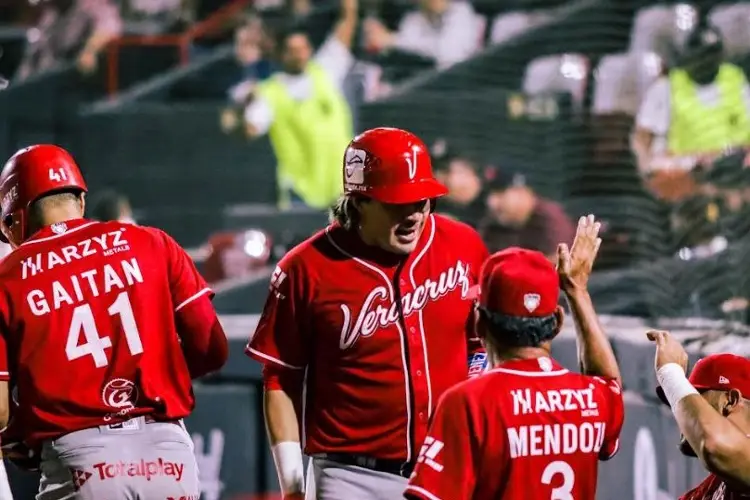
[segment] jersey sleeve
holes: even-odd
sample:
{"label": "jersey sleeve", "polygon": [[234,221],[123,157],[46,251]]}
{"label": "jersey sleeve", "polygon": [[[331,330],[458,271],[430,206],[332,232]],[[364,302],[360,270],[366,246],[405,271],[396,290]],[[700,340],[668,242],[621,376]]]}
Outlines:
{"label": "jersey sleeve", "polygon": [[619,438],[624,421],[624,404],[621,384],[617,380],[600,377],[594,377],[599,384],[599,389],[602,393],[607,404],[607,423],[603,443],[599,453],[599,459],[605,461],[610,459],[615,456],[619,449]]}
{"label": "jersey sleeve", "polygon": [[246,354],[263,364],[271,363],[281,367],[293,369],[303,369],[308,363],[306,343],[307,338],[304,332],[305,319],[307,315],[308,293],[309,288],[306,282],[306,274],[303,264],[294,256],[286,256],[276,267],[271,277],[268,296],[255,331],[249,341],[245,350]]}
{"label": "jersey sleeve", "polygon": [[159,230],[164,245],[165,261],[166,259],[170,291],[175,310],[177,312],[199,298],[206,295],[213,298],[213,292],[198,271],[192,259],[178,243],[170,236]]}
{"label": "jersey sleeve", "polygon": [[437,407],[430,429],[421,450],[413,473],[404,494],[405,498],[412,500],[433,500],[437,499],[450,500],[468,500],[473,498],[476,482],[476,464],[479,447],[478,426],[474,424],[468,399],[464,393],[453,389],[446,393]]}

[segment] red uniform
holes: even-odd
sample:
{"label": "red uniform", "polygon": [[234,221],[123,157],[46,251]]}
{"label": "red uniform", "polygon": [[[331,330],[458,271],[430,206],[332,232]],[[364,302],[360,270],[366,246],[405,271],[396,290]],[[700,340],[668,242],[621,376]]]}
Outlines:
{"label": "red uniform", "polygon": [[680,500],[739,500],[750,499],[750,492],[741,493],[732,490],[732,487],[727,485],[723,480],[714,474],[710,474],[702,483],[692,490],[680,497]]}
{"label": "red uniform", "polygon": [[520,500],[595,499],[598,460],[607,460],[616,454],[624,413],[621,391],[618,382],[569,372],[548,357],[507,362],[479,377],[463,383],[446,393],[438,408],[405,496],[410,499],[431,500]]}
{"label": "red uniform", "polygon": [[76,430],[121,422],[135,416],[150,415],[157,419],[171,420],[188,416],[194,405],[190,374],[181,348],[175,313],[188,305],[210,296],[211,292],[184,251],[163,231],[116,222],[100,223],[79,219],[55,224],[41,230],[0,263],[0,380],[10,380],[20,396],[6,435],[25,441],[33,450],[45,439],[52,439]]}
{"label": "red uniform", "polygon": [[279,264],[271,280],[270,293],[256,331],[247,348],[247,354],[265,364],[292,370],[305,370],[304,443],[306,454],[345,453],[409,462],[414,458],[427,433],[428,420],[439,398],[449,387],[467,378],[467,354],[482,349],[471,328],[471,303],[463,300],[475,284],[487,252],[477,233],[470,226],[436,215],[429,216],[416,249],[409,256],[398,256],[365,245],[356,233],[333,224],[292,250]]}

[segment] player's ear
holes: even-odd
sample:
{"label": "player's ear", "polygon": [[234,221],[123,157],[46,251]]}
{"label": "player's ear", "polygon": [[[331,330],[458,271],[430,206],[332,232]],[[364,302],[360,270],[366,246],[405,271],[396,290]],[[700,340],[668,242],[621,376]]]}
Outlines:
{"label": "player's ear", "polygon": [[564,321],[564,316],[565,316],[563,308],[559,304],[555,310],[554,315],[556,320],[555,331],[555,336],[561,331]]}
{"label": "player's ear", "polygon": [[85,215],[86,201],[86,194],[85,192],[81,192],[79,196],[79,201],[81,209],[81,213]]}
{"label": "player's ear", "polygon": [[726,396],[727,400],[724,405],[722,411],[722,416],[727,416],[738,409],[742,400],[742,395],[740,391],[736,389],[732,389],[726,392]]}

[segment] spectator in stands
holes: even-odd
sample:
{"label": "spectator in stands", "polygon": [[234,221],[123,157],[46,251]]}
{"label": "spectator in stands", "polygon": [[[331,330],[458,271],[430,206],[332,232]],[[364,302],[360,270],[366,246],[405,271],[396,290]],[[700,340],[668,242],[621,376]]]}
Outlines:
{"label": "spectator in stands", "polygon": [[436,210],[440,213],[453,217],[476,228],[487,212],[486,199],[483,176],[475,164],[469,159],[450,150],[444,140],[439,140],[433,146],[431,152],[436,176],[449,190],[449,194],[440,200]]}
{"label": "spectator in stands", "polygon": [[527,183],[524,174],[499,169],[489,183],[489,194],[487,201],[489,212],[479,225],[479,231],[491,253],[512,246],[517,246],[542,252],[555,262],[557,245],[562,242],[571,244],[575,234],[575,227],[561,205],[551,200],[544,199],[537,195]]}
{"label": "spectator in stands", "polygon": [[333,33],[313,57],[311,44],[305,32],[298,29],[287,30],[279,35],[277,47],[281,54],[282,70],[257,86],[254,99],[244,112],[246,131],[250,137],[257,137],[268,132],[276,156],[280,207],[288,207],[294,201],[301,202],[313,208],[324,209],[334,203],[342,189],[340,175],[342,154],[353,134],[351,112],[342,92],[343,82],[354,60],[350,50],[357,24],[358,8],[357,0],[342,0],[340,19]]}
{"label": "spectator in stands", "polygon": [[724,61],[721,35],[715,28],[701,25],[691,33],[683,49],[678,66],[670,70],[667,76],[659,79],[649,88],[636,119],[636,128],[632,141],[633,150],[637,157],[640,171],[645,175],[661,169],[691,170],[696,165],[707,166],[729,148],[743,148],[750,145],[750,88],[741,68]]}
{"label": "spectator in stands", "polygon": [[235,130],[241,121],[242,110],[250,103],[253,91],[258,83],[269,78],[275,70],[275,65],[269,56],[273,49],[273,44],[264,28],[262,19],[254,14],[250,14],[239,26],[235,31],[234,44],[235,60],[237,64],[237,75],[238,81],[229,89],[228,94],[230,106],[222,111],[221,118],[222,129],[226,132],[231,132]]}
{"label": "spectator in stands", "polygon": [[476,14],[470,3],[460,0],[420,0],[420,8],[406,14],[401,21],[397,32],[392,32],[380,21],[374,18],[368,18],[363,25],[366,47],[381,51],[396,49],[434,59],[438,67],[442,68],[470,58],[480,47],[480,34],[478,30],[481,18]]}
{"label": "spectator in stands", "polygon": [[41,16],[36,26],[28,31],[26,48],[23,59],[14,78],[21,80],[50,69],[61,63],[75,61],[78,68],[83,74],[89,74],[95,71],[99,54],[109,42],[120,35],[122,31],[122,23],[118,7],[112,0],[50,0],[43,3]]}
{"label": "spectator in stands", "polygon": [[90,196],[87,201],[87,209],[89,218],[99,221],[116,221],[128,223],[135,223],[131,206],[127,197],[113,190],[102,190]]}
{"label": "spectator in stands", "polygon": [[187,26],[194,22],[196,15],[195,0],[120,0],[121,12],[126,32],[130,34],[145,35],[151,35],[160,33],[181,31]]}

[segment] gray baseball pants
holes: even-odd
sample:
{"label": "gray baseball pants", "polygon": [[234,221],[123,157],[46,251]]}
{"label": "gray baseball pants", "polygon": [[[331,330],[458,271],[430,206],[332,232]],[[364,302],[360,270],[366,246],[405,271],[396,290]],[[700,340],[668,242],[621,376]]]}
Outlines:
{"label": "gray baseball pants", "polygon": [[312,465],[307,471],[313,475],[312,481],[308,476],[308,486],[306,500],[402,500],[408,480],[398,475],[375,471],[357,466],[343,464],[319,458],[311,458]]}
{"label": "gray baseball pants", "polygon": [[37,500],[198,500],[200,496],[198,472],[191,439],[182,424],[148,422],[142,417],[137,417],[122,424],[84,429],[44,443],[42,451],[41,478]]}

